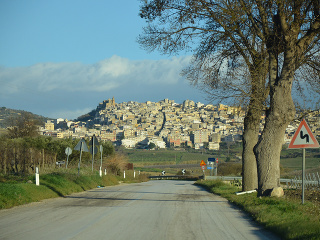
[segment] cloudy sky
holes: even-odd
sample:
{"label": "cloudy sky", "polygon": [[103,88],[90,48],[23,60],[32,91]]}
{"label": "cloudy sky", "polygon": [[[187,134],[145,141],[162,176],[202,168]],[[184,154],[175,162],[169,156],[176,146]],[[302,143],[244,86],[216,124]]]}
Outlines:
{"label": "cloudy sky", "polygon": [[18,0],[0,0],[0,29],[1,33],[0,44],[0,107],[4,107],[28,111],[48,117],[73,119],[94,109],[100,102],[114,96],[117,103],[131,101],[145,102],[149,100],[156,102],[168,97],[176,102],[181,103],[186,99],[208,103],[204,94],[193,87],[179,75],[181,71],[188,63],[191,57],[184,53],[177,56],[167,56],[161,55],[157,52],[149,53],[142,49],[136,41],[137,36],[142,32],[142,27],[146,24],[138,17],[140,0],[123,0],[119,1],[103,0],[30,0],[26,1]]}

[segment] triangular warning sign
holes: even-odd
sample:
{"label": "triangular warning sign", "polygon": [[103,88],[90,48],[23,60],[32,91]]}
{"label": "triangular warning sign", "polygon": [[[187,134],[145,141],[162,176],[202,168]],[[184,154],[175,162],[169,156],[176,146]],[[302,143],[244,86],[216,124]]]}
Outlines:
{"label": "triangular warning sign", "polygon": [[200,165],[201,166],[205,166],[206,164],[202,159]]}
{"label": "triangular warning sign", "polygon": [[297,130],[294,135],[288,147],[289,149],[298,148],[318,148],[319,146],[319,144],[315,137],[313,135],[306,121],[303,119],[299,125]]}

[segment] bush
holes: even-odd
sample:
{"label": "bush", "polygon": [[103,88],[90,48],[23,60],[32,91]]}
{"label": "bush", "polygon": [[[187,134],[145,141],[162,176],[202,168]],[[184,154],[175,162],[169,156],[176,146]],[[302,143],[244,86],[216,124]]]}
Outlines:
{"label": "bush", "polygon": [[223,176],[241,176],[242,170],[242,164],[240,163],[235,163],[230,162],[226,163],[220,163],[218,166],[218,175]]}
{"label": "bush", "polygon": [[128,162],[127,158],[123,155],[119,154],[115,154],[117,155],[114,155],[109,158],[108,159],[107,166],[108,172],[109,172],[115,175],[120,176],[122,171],[124,170]]}

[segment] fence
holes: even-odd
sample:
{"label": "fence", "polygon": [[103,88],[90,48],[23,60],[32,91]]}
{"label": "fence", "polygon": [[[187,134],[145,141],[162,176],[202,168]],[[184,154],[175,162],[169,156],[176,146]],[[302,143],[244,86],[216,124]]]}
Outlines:
{"label": "fence", "polygon": [[[305,179],[304,184],[305,184],[305,188],[311,190],[320,190],[320,177],[318,172],[316,173],[310,173],[305,175]],[[302,178],[301,176],[297,176],[295,177],[289,181],[286,182],[287,188],[296,189],[301,189],[302,187]]]}

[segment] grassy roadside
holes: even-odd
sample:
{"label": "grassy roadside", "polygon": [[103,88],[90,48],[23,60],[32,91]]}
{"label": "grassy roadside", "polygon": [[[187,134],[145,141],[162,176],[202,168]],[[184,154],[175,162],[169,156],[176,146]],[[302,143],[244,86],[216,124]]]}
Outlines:
{"label": "grassy roadside", "polygon": [[[79,176],[74,172],[55,172],[53,173],[40,175],[40,186],[35,186],[34,176],[31,176],[23,178],[13,178],[7,179],[3,177],[0,178],[0,209],[10,208],[16,206],[28,203],[40,201],[44,199],[59,197],[74,193],[92,189],[98,187],[117,185],[120,182],[137,182],[146,181],[147,177],[144,175],[139,175],[135,178],[133,178],[133,174],[127,173],[125,179],[122,177],[111,175],[111,174],[101,177],[96,173],[92,174],[92,173],[83,174]],[[34,183],[28,183],[28,180],[32,182]]]}
{"label": "grassy roadside", "polygon": [[253,217],[253,219],[264,226],[269,230],[281,237],[281,239],[320,239],[320,206],[309,202],[302,205],[301,202],[287,197],[281,198],[257,197],[256,193],[240,195],[236,196],[235,192],[239,192],[239,188],[225,183],[221,181],[197,181],[196,184],[203,186],[208,190],[227,199],[232,203],[238,206]]}

